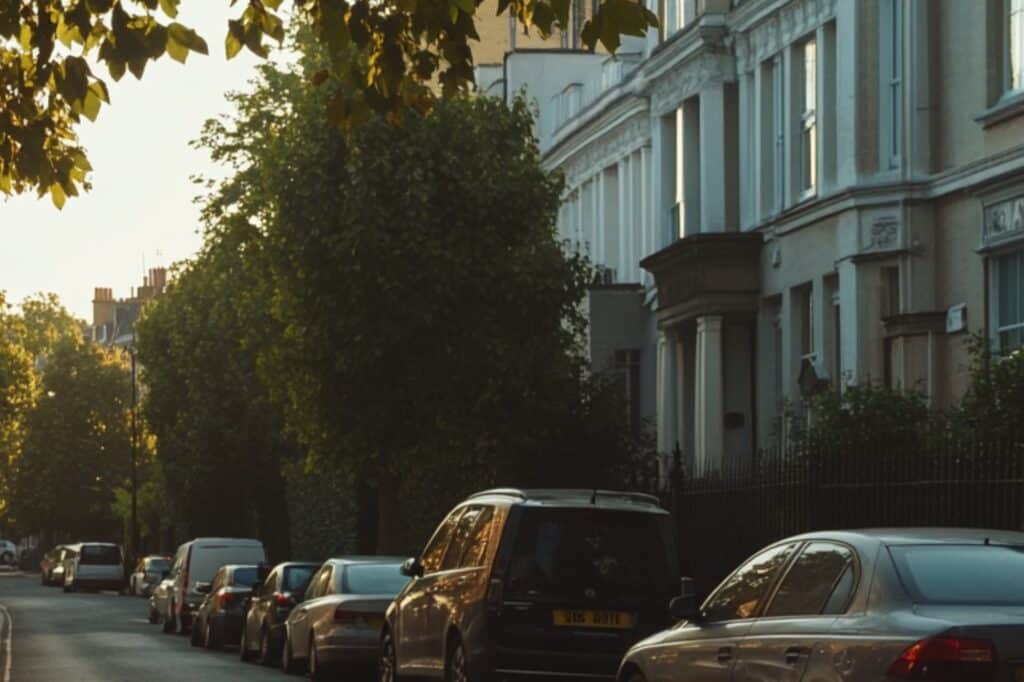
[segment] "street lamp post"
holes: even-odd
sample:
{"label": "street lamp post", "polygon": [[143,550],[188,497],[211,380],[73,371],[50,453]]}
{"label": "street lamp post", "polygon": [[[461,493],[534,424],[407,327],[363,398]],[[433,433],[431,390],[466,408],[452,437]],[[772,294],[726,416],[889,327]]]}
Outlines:
{"label": "street lamp post", "polygon": [[131,392],[130,433],[131,498],[131,515],[130,524],[131,528],[132,550],[133,555],[138,555],[140,542],[137,509],[137,398],[136,371],[136,358],[134,348],[129,346],[125,349],[130,358]]}

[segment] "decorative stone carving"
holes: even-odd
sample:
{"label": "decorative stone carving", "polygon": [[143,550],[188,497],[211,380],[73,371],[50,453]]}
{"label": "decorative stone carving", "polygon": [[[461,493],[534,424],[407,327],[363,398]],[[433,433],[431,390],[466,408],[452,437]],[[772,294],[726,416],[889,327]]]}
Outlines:
{"label": "decorative stone carving", "polygon": [[682,101],[697,94],[702,90],[709,86],[735,80],[734,58],[724,52],[704,50],[694,57],[668,70],[654,81],[651,93],[651,110],[654,115],[660,117],[668,114],[677,109]]}
{"label": "decorative stone carving", "polygon": [[752,69],[757,63],[778,52],[784,47],[814,30],[834,17],[837,0],[798,0],[787,5],[776,13],[770,15],[747,32],[737,35],[735,48],[737,60],[736,67],[738,73],[744,73]]}
{"label": "decorative stone carving", "polygon": [[[568,187],[574,187],[584,180],[605,167],[615,162],[621,157],[647,144],[650,137],[650,117],[646,111],[642,111],[620,124],[600,135],[593,136],[592,141],[567,154],[557,165],[564,172]],[[588,126],[587,132],[595,129]]]}
{"label": "decorative stone carving", "polygon": [[1019,196],[996,203],[986,207],[983,234],[983,242],[987,244],[1015,238],[1024,238],[1024,196]]}
{"label": "decorative stone carving", "polygon": [[896,248],[898,244],[899,222],[896,217],[888,216],[884,216],[876,219],[869,225],[863,248],[864,251],[887,250]]}

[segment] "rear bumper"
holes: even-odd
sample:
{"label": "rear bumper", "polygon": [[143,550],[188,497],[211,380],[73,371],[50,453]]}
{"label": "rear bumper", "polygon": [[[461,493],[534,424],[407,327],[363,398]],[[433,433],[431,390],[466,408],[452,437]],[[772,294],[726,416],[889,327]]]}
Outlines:
{"label": "rear bumper", "polygon": [[329,667],[346,666],[359,666],[375,664],[379,658],[379,643],[380,633],[376,630],[352,630],[340,629],[325,637],[317,639],[317,651],[318,661]]}
{"label": "rear bumper", "polygon": [[491,659],[491,665],[487,666],[497,679],[594,680],[615,680],[623,655],[615,653],[571,652],[544,650],[497,647]]}
{"label": "rear bumper", "polygon": [[243,617],[241,611],[237,612],[221,612],[216,615],[213,621],[213,625],[219,630],[225,642],[229,644],[236,644],[240,642],[243,623]]}

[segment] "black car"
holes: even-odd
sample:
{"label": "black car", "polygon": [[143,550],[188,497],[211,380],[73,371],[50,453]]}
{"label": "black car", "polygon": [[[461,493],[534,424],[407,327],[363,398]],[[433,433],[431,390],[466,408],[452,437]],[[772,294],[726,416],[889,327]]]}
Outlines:
{"label": "black car", "polygon": [[200,593],[206,593],[206,597],[200,605],[194,617],[191,633],[191,643],[195,646],[204,646],[209,649],[217,649],[226,644],[235,644],[239,642],[243,624],[245,603],[259,579],[258,567],[254,565],[225,565],[218,570],[211,583],[197,583],[196,588]]}
{"label": "black car", "polygon": [[296,604],[302,601],[311,577],[321,565],[316,563],[288,562],[275,566],[264,581],[253,589],[248,608],[243,621],[239,651],[241,660],[249,660],[254,657],[261,665],[270,665],[279,662],[282,647],[285,637],[285,624],[290,613]]}
{"label": "black car", "polygon": [[450,680],[521,678],[553,680],[614,679],[622,656],[633,643],[671,624],[668,602],[680,589],[669,515],[651,495],[587,490],[499,490],[478,493],[456,507],[443,521],[420,556],[407,561],[402,570],[413,579],[389,606],[382,635],[379,666],[381,682],[422,677]]}

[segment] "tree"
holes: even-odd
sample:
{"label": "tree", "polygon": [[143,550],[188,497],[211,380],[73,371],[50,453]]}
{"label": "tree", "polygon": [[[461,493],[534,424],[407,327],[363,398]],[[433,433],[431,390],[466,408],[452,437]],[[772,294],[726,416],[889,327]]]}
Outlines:
{"label": "tree", "polygon": [[19,457],[24,436],[24,420],[33,403],[35,392],[35,381],[32,364],[32,357],[18,341],[24,336],[24,326],[20,318],[12,314],[2,292],[0,292],[0,524],[6,526],[11,524],[10,509],[12,479],[10,475]]}
{"label": "tree", "polygon": [[257,373],[257,349],[269,341],[273,330],[267,302],[260,299],[260,273],[249,266],[232,233],[211,234],[198,258],[180,268],[166,294],[147,306],[135,329],[143,382],[148,390],[142,407],[157,444],[157,464],[167,499],[195,501],[169,507],[178,531],[189,536],[208,534],[257,534],[265,543],[272,556],[288,556],[288,526],[281,467],[294,448],[285,436],[280,411],[271,405]]}
{"label": "tree", "polygon": [[[88,185],[89,161],[75,133],[83,116],[94,121],[110,96],[105,82],[93,69],[100,62],[115,81],[128,72],[141,79],[148,63],[165,55],[184,63],[191,52],[208,53],[207,43],[191,29],[175,20],[181,0],[0,0],[0,192],[11,194],[35,189],[41,196],[47,192],[58,207]],[[313,77],[318,83],[331,78],[338,83],[327,109],[336,124],[364,123],[371,111],[391,114],[394,121],[404,109],[428,110],[437,97],[429,85],[436,77],[446,98],[456,94],[474,80],[470,40],[479,40],[475,26],[481,0],[292,0],[293,15],[310,24],[331,57]],[[592,50],[599,42],[614,53],[623,34],[639,36],[657,23],[656,16],[635,0],[601,0],[592,18],[583,25],[581,39]],[[224,47],[229,58],[245,47],[263,57],[268,53],[264,38],[283,41],[282,0],[249,0],[238,18],[230,21]],[[499,13],[508,12],[525,26],[544,35],[569,28],[570,0],[499,0]]]}

